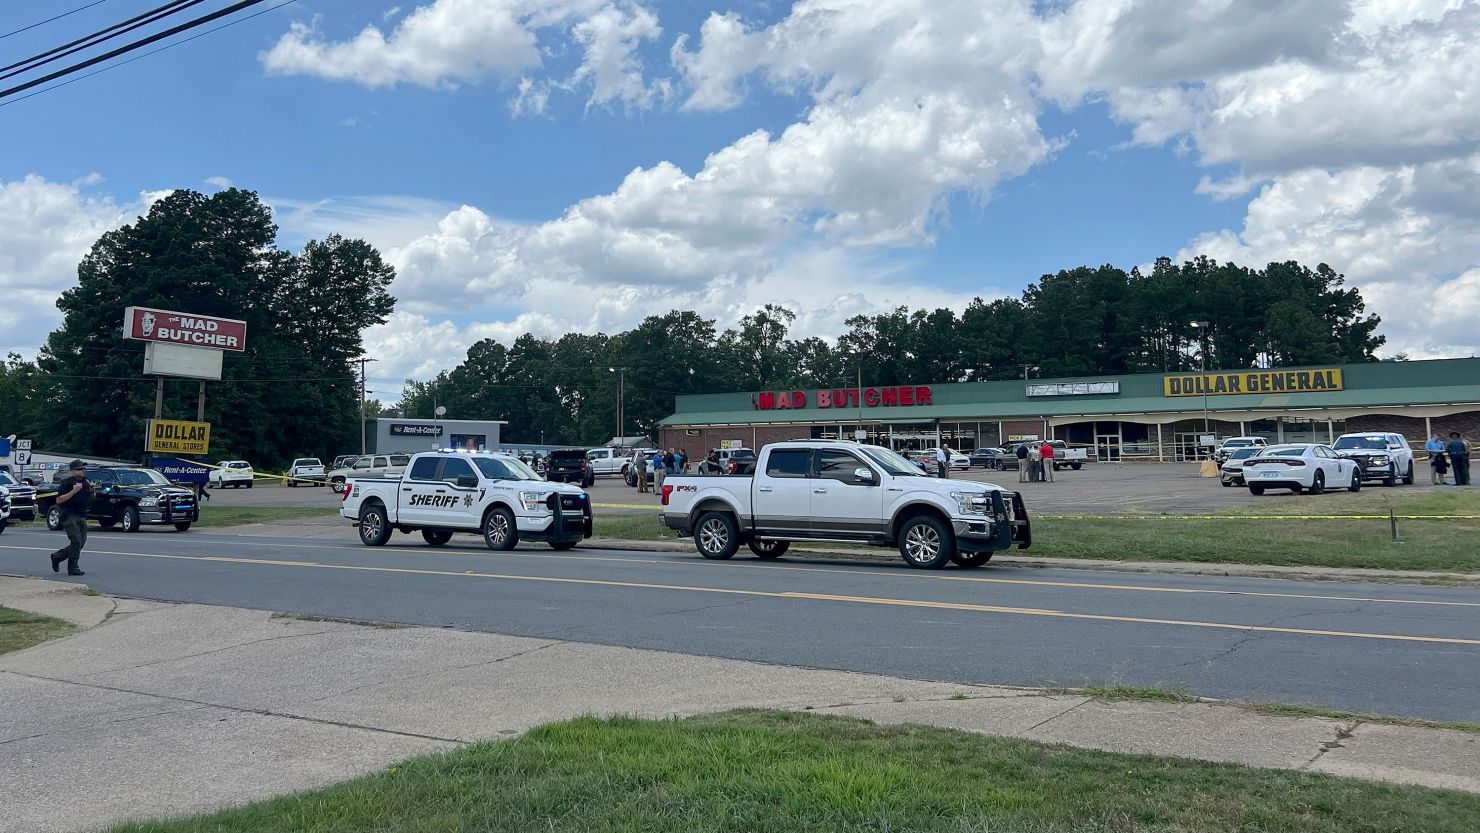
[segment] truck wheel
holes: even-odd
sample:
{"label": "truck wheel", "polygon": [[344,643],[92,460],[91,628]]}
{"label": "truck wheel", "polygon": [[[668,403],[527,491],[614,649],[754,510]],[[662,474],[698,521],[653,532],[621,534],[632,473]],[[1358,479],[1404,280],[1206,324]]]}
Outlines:
{"label": "truck wheel", "polygon": [[439,529],[424,529],[421,534],[426,543],[432,546],[441,546],[447,543],[452,537],[453,533],[451,530]]}
{"label": "truck wheel", "polygon": [[484,519],[483,532],[486,544],[491,550],[502,551],[512,550],[518,544],[518,532],[514,516],[506,507],[494,507]]}
{"label": "truck wheel", "polygon": [[1076,471],[1081,471],[1082,463],[1076,462],[1071,464],[1071,468]]}
{"label": "truck wheel", "polygon": [[966,568],[975,568],[983,566],[991,560],[995,553],[988,551],[986,552],[959,552],[951,558],[951,561],[959,566]]}
{"label": "truck wheel", "polygon": [[1405,474],[1402,478],[1402,482],[1406,485],[1412,485],[1414,482],[1414,474],[1412,461],[1408,466]]}
{"label": "truck wheel", "polygon": [[738,529],[734,518],[727,513],[717,512],[708,512],[701,516],[696,526],[694,536],[697,550],[703,557],[713,560],[723,560],[731,558],[738,550],[739,542]]}
{"label": "truck wheel", "polygon": [[296,481],[289,479],[287,482],[287,486],[292,487],[296,487]]}
{"label": "truck wheel", "polygon": [[8,519],[0,519],[0,533],[4,532],[8,525]]}
{"label": "truck wheel", "polygon": [[1397,481],[1396,472],[1396,466],[1394,465],[1390,470],[1388,476],[1385,477],[1382,482],[1383,486],[1387,487],[1391,487],[1395,486]]}
{"label": "truck wheel", "polygon": [[47,510],[46,517],[46,524],[49,531],[61,531],[62,511],[58,505],[53,505]]}
{"label": "truck wheel", "polygon": [[126,533],[134,533],[139,531],[140,527],[140,516],[136,506],[126,506],[121,517],[121,530]]}
{"label": "truck wheel", "polygon": [[748,545],[750,550],[759,558],[763,560],[772,560],[780,557],[785,554],[789,547],[790,542],[786,541],[763,540],[757,541],[752,540]]}
{"label": "truck wheel", "polygon": [[392,530],[388,520],[385,508],[379,504],[375,503],[363,508],[360,514],[360,522],[359,531],[362,543],[368,546],[382,546],[389,540]]}
{"label": "truck wheel", "polygon": [[955,555],[955,543],[953,533],[945,523],[931,515],[919,515],[906,521],[899,533],[899,550],[906,563],[913,567],[923,569],[939,569]]}
{"label": "truck wheel", "polygon": [[104,518],[99,520],[99,526],[105,530],[112,529],[117,524],[117,520],[114,518]]}
{"label": "truck wheel", "polygon": [[253,488],[253,481],[249,481],[245,483],[246,488],[249,489]]}
{"label": "truck wheel", "polygon": [[550,547],[558,551],[566,551],[572,549],[577,545],[577,541],[553,541],[549,543]]}
{"label": "truck wheel", "polygon": [[173,525],[178,532],[183,532],[187,531],[191,528],[192,522],[186,521],[184,522],[178,522]]}

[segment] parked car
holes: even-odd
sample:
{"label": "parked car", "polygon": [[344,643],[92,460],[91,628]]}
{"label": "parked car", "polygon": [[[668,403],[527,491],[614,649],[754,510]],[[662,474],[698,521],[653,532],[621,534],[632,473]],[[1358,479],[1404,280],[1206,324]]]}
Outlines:
{"label": "parked car", "polygon": [[1394,486],[1400,478],[1403,483],[1411,485],[1414,481],[1414,453],[1407,440],[1402,434],[1370,432],[1344,434],[1337,438],[1332,448],[1338,455],[1356,461],[1363,480],[1380,480],[1386,486]]}
{"label": "parked car", "polygon": [[369,546],[385,545],[394,531],[408,533],[420,531],[427,544],[441,547],[457,532],[480,534],[492,550],[511,550],[522,540],[541,540],[558,550],[566,550],[592,535],[592,518],[589,497],[579,486],[547,482],[512,454],[479,452],[427,452],[414,455],[407,471],[397,478],[350,479],[340,514],[356,523],[362,543]]}
{"label": "parked car", "polygon": [[1345,488],[1353,492],[1359,491],[1363,482],[1356,461],[1338,456],[1330,447],[1322,444],[1285,444],[1265,448],[1260,453],[1245,460],[1243,466],[1244,478],[1252,495],[1260,495],[1270,488],[1288,489],[1297,494],[1306,491],[1312,494],[1321,494],[1328,488]]}
{"label": "parked car", "polygon": [[587,456],[588,452],[582,449],[563,449],[549,452],[547,467],[544,473],[547,481],[568,483],[573,482],[579,483],[582,487],[589,488],[594,484],[595,476]]}
{"label": "parked car", "polygon": [[214,488],[222,488],[229,486],[236,488],[252,488],[254,479],[254,472],[251,464],[246,461],[235,460],[233,461],[221,461],[207,474],[207,483]]}
{"label": "parked car", "polygon": [[361,455],[340,455],[335,457],[329,468],[332,470],[350,467]]}
{"label": "parked car", "polygon": [[923,473],[929,476],[935,476],[938,472],[933,452],[928,453],[924,450],[913,449],[902,452],[902,456],[914,465]]}
{"label": "parked car", "polygon": [[1253,448],[1260,450],[1269,447],[1264,437],[1254,436],[1242,436],[1224,439],[1213,454],[1214,461],[1220,463],[1230,458],[1234,450],[1242,448]]}
{"label": "parked car", "polygon": [[32,485],[18,481],[10,473],[0,472],[0,489],[6,492],[9,501],[10,509],[9,519],[16,521],[27,521],[34,520],[36,516],[36,501],[37,489]]}
{"label": "parked car", "polygon": [[317,458],[296,458],[288,469],[286,482],[288,486],[294,487],[300,483],[308,483],[314,485],[323,485],[326,481],[326,473],[322,462]]}
{"label": "parked car", "polygon": [[[87,477],[94,489],[87,516],[88,520],[96,520],[104,530],[117,526],[124,532],[137,532],[142,525],[173,525],[177,531],[187,531],[200,514],[195,494],[192,490],[171,484],[160,472],[150,468],[117,466],[90,468]],[[55,531],[61,530],[62,513],[54,490],[38,500],[37,508],[45,516],[48,529]],[[58,471],[54,483],[71,476],[69,471]]]}
{"label": "parked car", "polygon": [[762,559],[779,558],[795,540],[841,540],[896,547],[911,567],[933,569],[952,561],[971,568],[985,564],[994,553],[1012,547],[1026,548],[1031,542],[1030,526],[1022,496],[991,484],[937,480],[920,475],[913,464],[889,449],[835,440],[804,440],[765,445],[752,477],[704,477],[677,475],[665,481],[661,494],[661,523],[684,537],[693,537],[699,554],[708,559],[729,559],[743,543]]}
{"label": "parked car", "polygon": [[1005,452],[999,448],[977,448],[969,456],[971,465],[989,469],[1001,469]]}
{"label": "parked car", "polygon": [[[948,468],[953,471],[960,470],[964,471],[970,469],[971,465],[970,457],[958,451],[950,450],[948,453]],[[937,448],[930,448],[924,450],[926,457],[933,462],[937,462]]]}
{"label": "parked car", "polygon": [[1245,446],[1233,449],[1229,456],[1220,467],[1220,480],[1222,487],[1247,486],[1244,474],[1244,462],[1248,459],[1258,455],[1264,447]]}
{"label": "parked car", "polygon": [[352,477],[367,478],[395,477],[400,475],[409,464],[411,455],[402,453],[385,455],[379,454],[355,458],[353,463],[346,467],[330,471],[327,476],[332,486],[337,492],[347,480]]}
{"label": "parked car", "polygon": [[1055,471],[1067,468],[1078,471],[1088,459],[1088,451],[1084,448],[1072,448],[1064,440],[1050,440],[1049,444],[1054,450],[1053,462]]}
{"label": "parked car", "polygon": [[[626,463],[623,468],[623,474],[624,480],[629,487],[636,487],[638,483],[638,469],[634,464],[636,450],[628,454]],[[657,450],[643,449],[645,463],[642,468],[646,470],[650,483],[653,475],[653,462],[652,458]]]}

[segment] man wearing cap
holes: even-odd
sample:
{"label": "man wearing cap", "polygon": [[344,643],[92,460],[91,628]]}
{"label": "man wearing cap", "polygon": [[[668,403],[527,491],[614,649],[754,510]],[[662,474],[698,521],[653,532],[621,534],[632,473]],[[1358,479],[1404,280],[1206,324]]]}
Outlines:
{"label": "man wearing cap", "polygon": [[85,478],[86,464],[80,460],[74,460],[69,464],[70,476],[59,482],[56,502],[61,512],[61,527],[68,539],[68,544],[51,555],[51,565],[54,572],[58,572],[62,561],[67,562],[69,576],[85,575],[79,566],[81,551],[87,539],[86,524],[87,513],[92,497],[92,485]]}

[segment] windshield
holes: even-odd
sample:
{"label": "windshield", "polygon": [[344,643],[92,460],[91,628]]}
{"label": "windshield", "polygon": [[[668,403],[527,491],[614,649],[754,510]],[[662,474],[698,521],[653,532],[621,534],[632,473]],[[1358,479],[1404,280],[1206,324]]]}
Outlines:
{"label": "windshield", "polygon": [[888,474],[896,476],[924,476],[918,467],[903,457],[891,450],[876,446],[860,446],[858,450],[883,469]]}
{"label": "windshield", "polygon": [[746,460],[755,459],[756,455],[754,451],[749,449],[732,450],[729,457],[733,460]]}
{"label": "windshield", "polygon": [[114,469],[114,473],[118,483],[122,485],[169,485],[169,481],[159,472],[151,469]]}
{"label": "windshield", "polygon": [[543,479],[527,465],[516,459],[509,458],[475,457],[471,460],[485,476],[494,479],[521,480],[528,480],[539,481]]}
{"label": "windshield", "polygon": [[1338,438],[1333,448],[1338,450],[1359,449],[1387,450],[1387,443],[1382,437],[1376,437],[1349,436]]}
{"label": "windshield", "polygon": [[323,464],[316,458],[300,458],[294,461],[294,466],[319,466]]}
{"label": "windshield", "polygon": [[0,472],[0,485],[12,486],[17,485],[17,481],[12,478],[8,473]]}
{"label": "windshield", "polygon": [[1232,452],[1231,459],[1244,459],[1258,455],[1259,449],[1251,447],[1243,448],[1239,448]]}
{"label": "windshield", "polygon": [[1244,447],[1253,445],[1255,441],[1251,439],[1229,439],[1224,442],[1224,447],[1231,448]]}

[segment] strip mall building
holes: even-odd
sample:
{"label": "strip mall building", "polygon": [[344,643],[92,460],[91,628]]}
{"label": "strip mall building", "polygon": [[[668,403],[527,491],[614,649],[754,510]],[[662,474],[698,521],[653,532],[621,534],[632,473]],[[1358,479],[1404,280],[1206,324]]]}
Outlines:
{"label": "strip mall building", "polygon": [[692,454],[733,444],[757,448],[769,442],[802,438],[856,438],[898,449],[925,447],[944,441],[959,450],[998,445],[1016,438],[1052,438],[1091,448],[1100,460],[1144,459],[1174,462],[1197,458],[1202,438],[1259,435],[1273,442],[1330,441],[1344,432],[1377,430],[1402,432],[1418,445],[1433,432],[1459,431],[1480,441],[1480,358],[1305,367],[964,383],[922,384],[689,395],[677,397],[676,413],[660,422],[660,445],[687,449]]}

